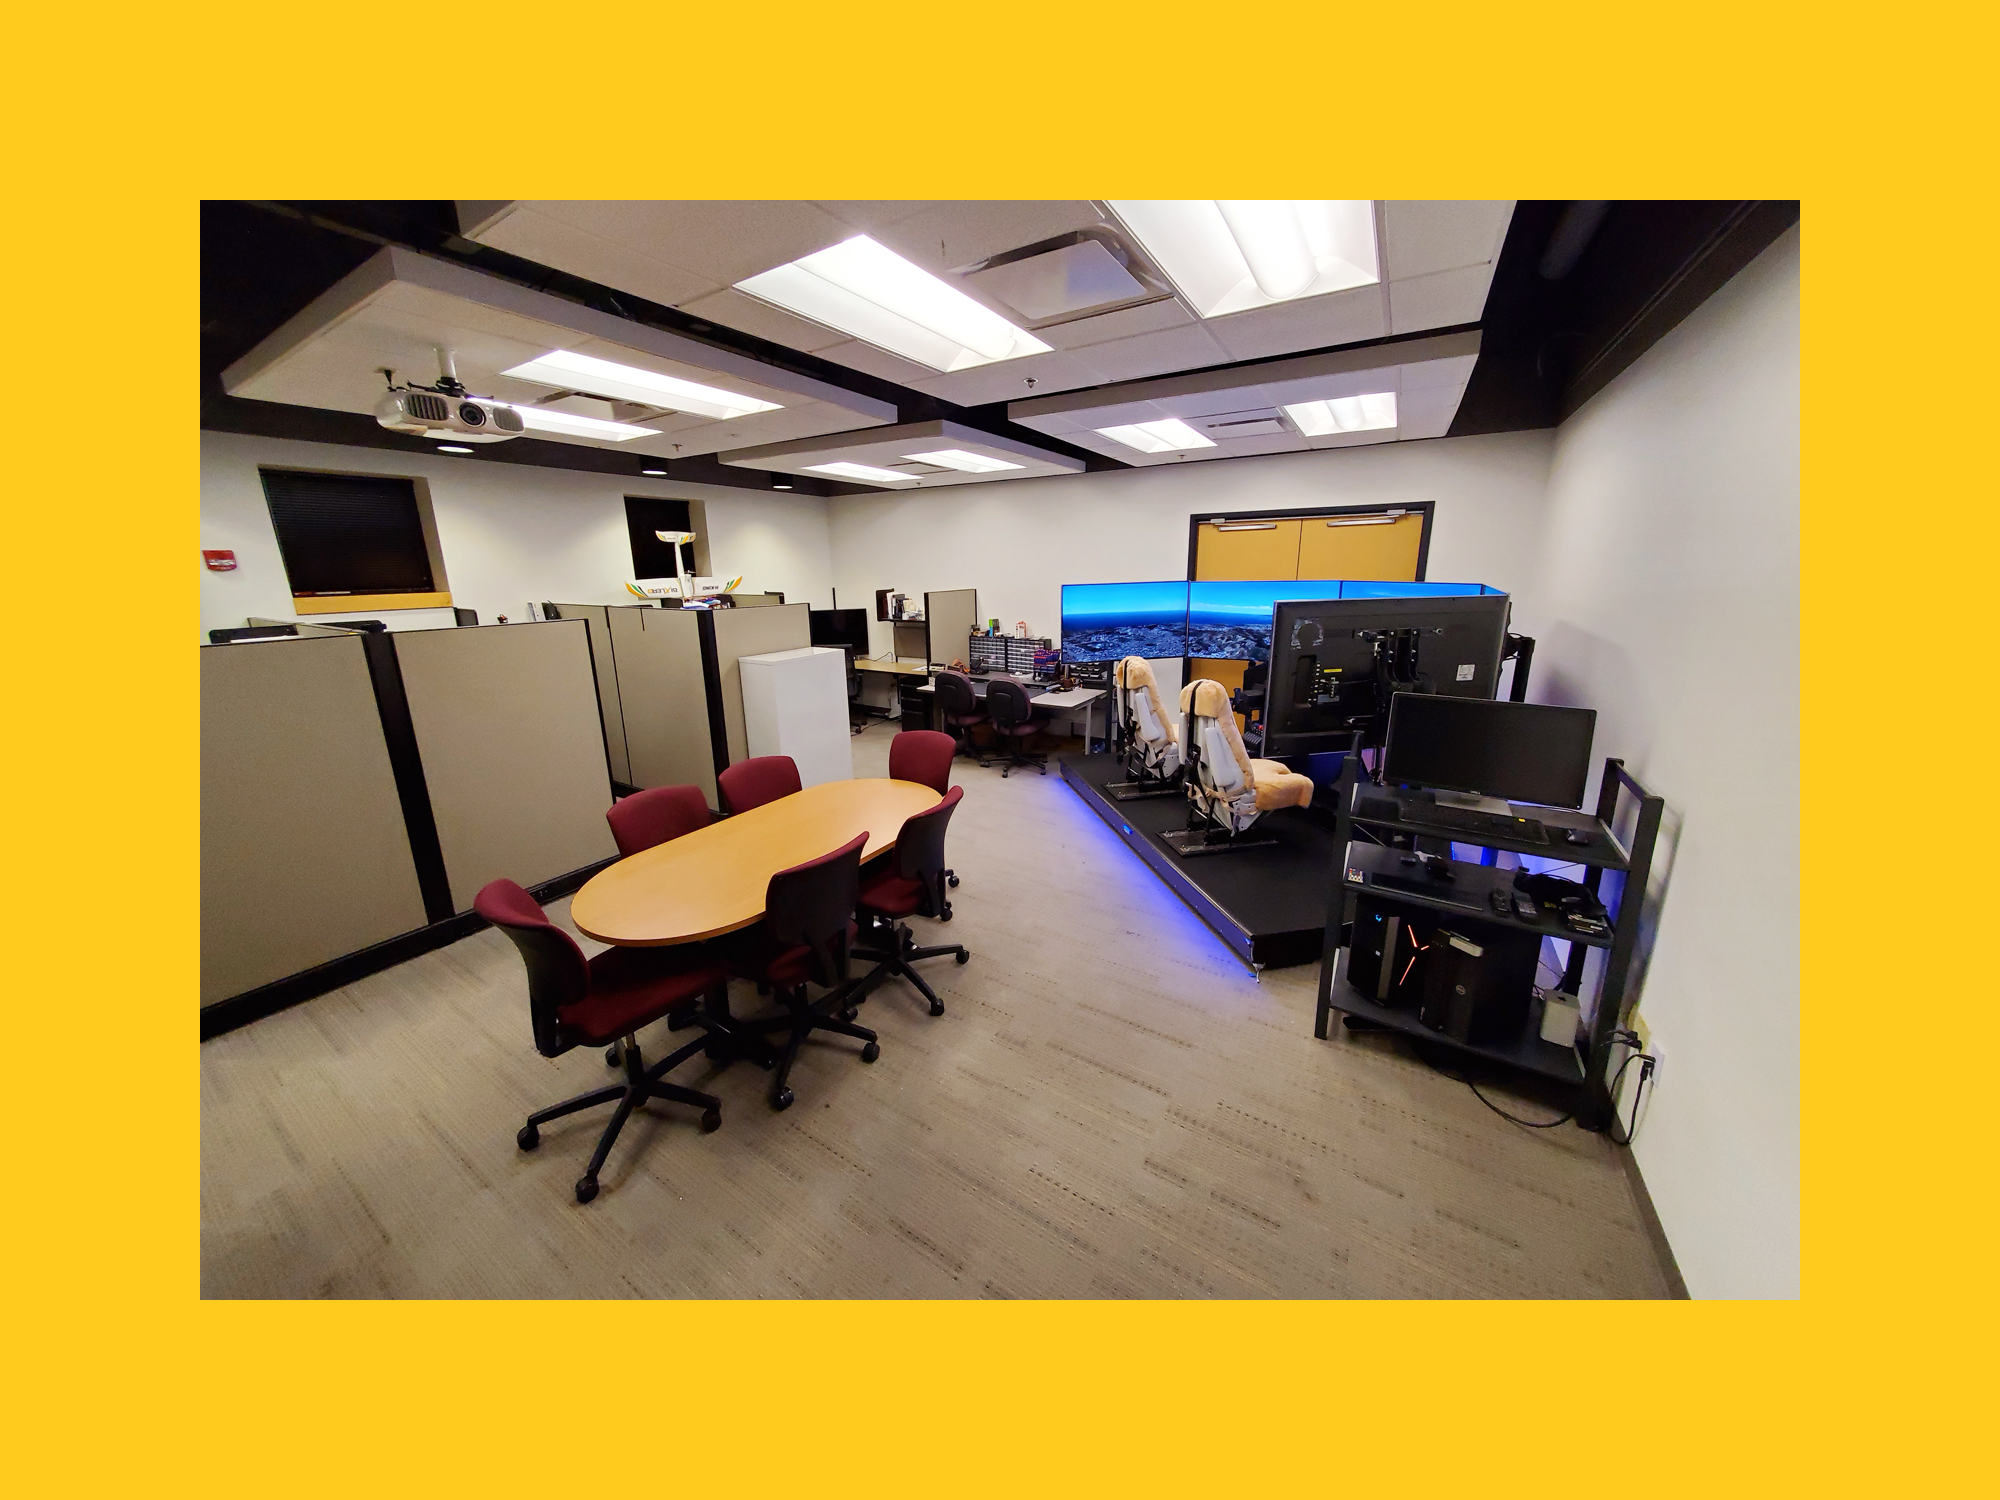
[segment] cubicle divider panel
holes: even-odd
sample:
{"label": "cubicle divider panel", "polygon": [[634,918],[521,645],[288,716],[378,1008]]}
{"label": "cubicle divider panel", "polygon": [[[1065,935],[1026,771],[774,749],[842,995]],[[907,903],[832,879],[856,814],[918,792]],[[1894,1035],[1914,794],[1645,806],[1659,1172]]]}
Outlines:
{"label": "cubicle divider panel", "polygon": [[925,592],[925,616],[929,638],[928,656],[930,661],[945,665],[966,658],[968,636],[978,623],[976,590],[968,588]]}
{"label": "cubicle divider panel", "polygon": [[560,619],[581,619],[587,624],[601,721],[611,776],[614,781],[628,785],[641,785],[631,776],[617,671],[615,644],[611,636],[609,618],[612,606],[556,603]]}
{"label": "cubicle divider panel", "polygon": [[809,607],[804,603],[745,610],[726,610],[710,612],[715,652],[716,685],[719,695],[728,763],[733,764],[747,757],[747,740],[743,712],[740,669],[737,664],[740,657],[811,647]]}
{"label": "cubicle divider panel", "polygon": [[604,815],[612,799],[585,621],[562,620],[496,627],[398,632],[394,641],[455,910],[466,911],[481,886],[503,876],[527,887],[616,855]]}
{"label": "cubicle divider panel", "polygon": [[699,627],[703,611],[616,606],[608,611],[628,758],[628,784],[643,788],[667,785],[700,786],[712,807],[718,803]]}
{"label": "cubicle divider panel", "polygon": [[201,1003],[205,1007],[424,926],[426,910],[361,638],[345,632],[321,638],[287,638],[201,648]]}

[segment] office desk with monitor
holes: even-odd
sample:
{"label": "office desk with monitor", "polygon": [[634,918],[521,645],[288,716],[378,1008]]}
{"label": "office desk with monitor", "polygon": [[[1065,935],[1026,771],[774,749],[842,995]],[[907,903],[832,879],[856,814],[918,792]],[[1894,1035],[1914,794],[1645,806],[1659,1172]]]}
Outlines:
{"label": "office desk with monitor", "polygon": [[[1034,707],[1059,715],[1067,714],[1073,721],[1077,709],[1083,710],[1084,736],[1086,747],[1095,736],[1093,732],[1095,704],[1105,696],[1105,689],[1079,688],[1064,691],[1051,690],[1046,685],[1023,682]],[[971,677],[975,697],[984,699],[987,689],[987,678]],[[934,683],[928,682],[917,691],[935,695]],[[933,708],[932,728],[940,727]]]}

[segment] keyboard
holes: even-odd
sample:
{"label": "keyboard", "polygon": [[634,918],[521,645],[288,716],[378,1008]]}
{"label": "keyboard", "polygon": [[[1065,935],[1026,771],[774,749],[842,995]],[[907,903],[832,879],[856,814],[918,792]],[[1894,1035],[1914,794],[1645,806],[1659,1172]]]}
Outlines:
{"label": "keyboard", "polygon": [[1536,820],[1486,812],[1443,804],[1422,803],[1404,808],[1404,820],[1472,833],[1487,834],[1534,843],[1549,843],[1545,826]]}

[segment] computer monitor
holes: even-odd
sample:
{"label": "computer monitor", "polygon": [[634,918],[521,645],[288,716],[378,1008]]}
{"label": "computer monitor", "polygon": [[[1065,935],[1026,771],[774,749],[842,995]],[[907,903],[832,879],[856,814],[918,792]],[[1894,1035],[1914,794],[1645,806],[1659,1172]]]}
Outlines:
{"label": "computer monitor", "polygon": [[869,612],[862,608],[809,610],[810,641],[815,646],[852,649],[859,655],[866,655],[869,649]]}
{"label": "computer monitor", "polygon": [[1392,698],[1383,766],[1384,780],[1469,794],[1487,803],[1499,799],[1569,808],[1582,806],[1589,771],[1596,710],[1498,701],[1482,701],[1420,693],[1397,693]]}
{"label": "computer monitor", "polygon": [[1343,597],[1343,583],[1339,580],[1197,580],[1189,585],[1187,655],[1195,658],[1254,661],[1268,658],[1274,608],[1280,600],[1329,600]]}
{"label": "computer monitor", "polygon": [[1262,753],[1276,758],[1383,744],[1391,696],[1399,691],[1429,692],[1457,698],[1490,699],[1495,696],[1510,612],[1510,596],[1493,591],[1474,595],[1281,601],[1274,605]]}
{"label": "computer monitor", "polygon": [[1067,584],[1062,586],[1061,635],[1062,658],[1069,662],[1110,661],[1133,655],[1151,659],[1177,659],[1186,655],[1189,584],[1184,580],[1127,583]]}

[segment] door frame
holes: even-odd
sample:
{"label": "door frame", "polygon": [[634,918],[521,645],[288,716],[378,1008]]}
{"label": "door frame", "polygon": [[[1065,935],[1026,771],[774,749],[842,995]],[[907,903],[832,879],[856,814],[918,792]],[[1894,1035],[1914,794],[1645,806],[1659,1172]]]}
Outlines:
{"label": "door frame", "polygon": [[1201,525],[1244,521],[1332,518],[1347,515],[1381,514],[1396,509],[1419,515],[1421,529],[1415,581],[1425,581],[1435,508],[1435,501],[1414,501],[1404,503],[1286,509],[1266,509],[1221,513],[1204,512],[1189,515],[1188,527],[1187,581],[1195,581],[1200,529]]}

